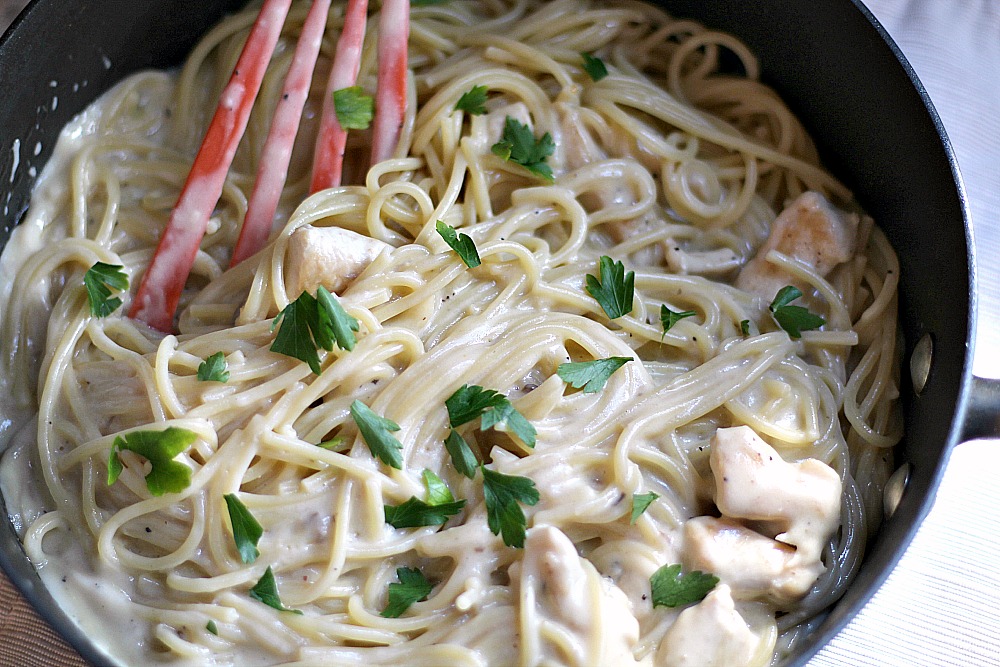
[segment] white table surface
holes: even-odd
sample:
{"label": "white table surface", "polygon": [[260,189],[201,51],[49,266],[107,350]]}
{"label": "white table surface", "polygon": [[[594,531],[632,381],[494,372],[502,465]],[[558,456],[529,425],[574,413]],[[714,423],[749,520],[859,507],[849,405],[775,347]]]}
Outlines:
{"label": "white table surface", "polygon": [[[874,666],[885,667],[973,667],[1000,666],[1000,493],[996,471],[1000,470],[1000,441],[977,441],[961,445],[953,452],[934,507],[898,566],[864,611],[810,663],[810,667]],[[899,45],[929,93],[952,141],[964,179],[971,209],[979,271],[977,348],[972,368],[977,376],[1000,378],[1000,0],[864,0]],[[8,24],[27,0],[0,0],[0,31]]]}

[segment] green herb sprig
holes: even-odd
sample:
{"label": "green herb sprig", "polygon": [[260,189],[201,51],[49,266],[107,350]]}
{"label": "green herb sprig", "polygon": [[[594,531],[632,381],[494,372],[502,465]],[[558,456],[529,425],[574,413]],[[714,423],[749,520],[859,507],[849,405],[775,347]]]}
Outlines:
{"label": "green herb sprig", "polygon": [[367,94],[361,86],[353,86],[334,91],[333,96],[334,106],[338,122],[343,129],[363,130],[369,128],[374,116],[374,98]]}
{"label": "green herb sprig", "polygon": [[544,161],[547,157],[553,154],[555,145],[551,135],[547,132],[540,138],[536,140],[531,129],[511,116],[507,116],[501,136],[501,140],[491,147],[492,152],[503,159],[522,165],[532,173],[549,182],[554,182],[552,168]]}
{"label": "green herb sprig", "polygon": [[198,439],[194,432],[181,428],[171,426],[163,430],[150,430],[134,431],[122,436],[115,437],[109,454],[107,482],[109,486],[115,483],[124,469],[118,453],[127,450],[142,456],[150,463],[150,469],[145,479],[149,492],[154,496],[183,491],[190,485],[191,469],[186,465],[174,459]]}
{"label": "green herb sprig", "polygon": [[634,272],[630,271],[626,273],[622,262],[616,262],[607,256],[602,256],[599,261],[599,276],[594,276],[589,273],[586,277],[586,290],[599,304],[610,319],[617,319],[632,312],[634,300]]}
{"label": "green herb sprig", "polygon": [[790,338],[801,338],[801,331],[817,329],[825,324],[825,320],[821,317],[810,312],[807,308],[800,306],[788,305],[793,301],[803,296],[802,290],[790,285],[784,287],[779,291],[770,305],[769,309],[778,325],[789,334]]}
{"label": "green herb sprig", "polygon": [[401,567],[396,570],[398,583],[390,583],[388,587],[388,604],[381,613],[382,618],[399,618],[413,603],[425,600],[433,590],[433,586],[418,568],[411,568]]}
{"label": "green herb sprig", "polygon": [[650,578],[653,606],[679,607],[701,601],[716,585],[719,581],[717,576],[699,571],[693,571],[685,574],[681,573],[683,567],[679,564],[661,566]]}
{"label": "green herb sprig", "polygon": [[633,357],[624,357],[616,356],[584,362],[573,362],[560,364],[557,368],[558,376],[573,387],[578,389],[582,388],[583,393],[595,393],[601,391],[605,386],[611,375],[628,362],[633,361]]}
{"label": "green herb sprig", "polygon": [[84,283],[87,292],[91,315],[95,317],[106,317],[119,308],[123,301],[118,297],[112,297],[112,289],[123,291],[128,289],[129,285],[128,277],[124,272],[124,267],[119,265],[113,265],[97,261],[84,275]]}

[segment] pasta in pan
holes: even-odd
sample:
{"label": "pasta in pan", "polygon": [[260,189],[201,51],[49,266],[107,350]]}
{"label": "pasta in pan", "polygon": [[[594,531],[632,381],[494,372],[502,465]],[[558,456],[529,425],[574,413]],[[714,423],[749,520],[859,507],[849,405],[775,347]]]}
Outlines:
{"label": "pasta in pan", "polygon": [[[165,335],[127,316],[131,291],[146,269],[258,7],[230,16],[205,36],[179,73],[140,72],[110,91],[68,128],[3,259],[14,286],[3,319],[5,411],[21,428],[3,461],[4,492],[29,556],[86,628],[90,609],[117,619],[108,651],[131,664],[576,664],[771,664],[790,654],[847,586],[881,517],[881,498],[902,424],[897,411],[896,258],[885,237],[820,163],[808,135],[775,94],[759,82],[756,60],[737,40],[638,2],[455,0],[412,8],[407,109],[396,153],[368,168],[369,131],[348,133],[344,185],[308,195],[321,86],[312,87],[270,241],[262,251],[228,269],[273,111],[309,4],[295,2],[183,294],[175,333]],[[324,39],[318,80],[342,29],[343,6],[333,6]],[[375,89],[376,35],[367,36],[358,85]]]}

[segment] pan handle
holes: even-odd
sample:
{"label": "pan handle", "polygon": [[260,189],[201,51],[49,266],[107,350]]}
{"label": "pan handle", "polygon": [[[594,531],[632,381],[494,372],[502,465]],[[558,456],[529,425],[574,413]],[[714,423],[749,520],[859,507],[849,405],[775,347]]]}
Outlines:
{"label": "pan handle", "polygon": [[992,379],[973,376],[967,394],[967,403],[959,442],[985,438],[1000,438],[1000,379]]}

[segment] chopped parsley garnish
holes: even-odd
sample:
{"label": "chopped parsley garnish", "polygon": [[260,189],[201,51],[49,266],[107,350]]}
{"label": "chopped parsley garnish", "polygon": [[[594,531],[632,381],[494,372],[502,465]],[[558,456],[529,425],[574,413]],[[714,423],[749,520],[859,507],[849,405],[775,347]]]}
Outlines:
{"label": "chopped parsley garnish", "polygon": [[365,404],[359,400],[355,400],[350,407],[351,414],[364,440],[372,454],[391,467],[402,470],[401,443],[390,433],[400,430],[399,424],[378,415]]}
{"label": "chopped parsley garnish", "polygon": [[558,366],[557,371],[559,377],[576,389],[582,388],[584,393],[595,393],[603,389],[611,375],[626,363],[632,361],[631,357],[616,357],[607,358],[584,362],[563,363]]}
{"label": "chopped parsley garnish", "polygon": [[368,128],[372,121],[374,114],[374,98],[365,93],[364,89],[360,86],[353,86],[337,90],[333,94],[334,106],[338,122],[343,129],[363,130]]}
{"label": "chopped parsley garnish", "polygon": [[528,447],[534,447],[536,442],[536,430],[527,419],[516,410],[507,398],[498,392],[475,385],[464,385],[446,400],[450,423],[453,428],[469,422],[481,416],[481,428],[485,430],[499,426],[501,430],[508,430],[515,435]]}
{"label": "chopped parsley garnish", "polygon": [[477,85],[472,88],[461,96],[453,109],[465,111],[471,115],[483,115],[487,113],[485,105],[487,98],[487,87],[482,85]]}
{"label": "chopped parsley garnish", "polygon": [[443,525],[452,516],[457,515],[464,507],[467,501],[461,500],[437,504],[432,504],[413,497],[399,505],[384,505],[384,512],[385,522],[396,528],[408,528],[439,525]]}
{"label": "chopped parsley garnish", "polygon": [[491,151],[503,159],[522,165],[531,172],[549,182],[554,182],[553,174],[550,166],[544,160],[554,152],[555,144],[550,134],[546,132],[540,139],[536,140],[531,129],[511,116],[507,116],[500,141],[492,146]]}
{"label": "chopped parsley garnish", "polygon": [[630,524],[634,524],[638,519],[659,496],[654,492],[650,492],[645,494],[633,494],[631,515],[630,520]]}
{"label": "chopped parsley garnish", "polygon": [[678,564],[664,566],[657,570],[650,578],[653,606],[677,607],[701,601],[715,586],[719,581],[717,576],[699,571],[695,571],[685,574],[681,574],[682,566]]}
{"label": "chopped parsley garnish", "polygon": [[741,332],[744,337],[750,337],[750,320],[745,319],[740,322],[740,326]]}
{"label": "chopped parsley garnish", "polygon": [[220,351],[213,354],[200,364],[197,373],[197,379],[200,381],[209,381],[225,383],[229,380],[230,375],[224,353]]}
{"label": "chopped parsley garnish", "polygon": [[812,313],[805,307],[788,305],[793,301],[804,295],[800,290],[793,286],[784,286],[777,294],[769,308],[779,326],[793,338],[801,338],[801,331],[816,329],[824,325],[826,321],[821,317]]}
{"label": "chopped parsley garnish", "polygon": [[664,335],[678,322],[683,319],[697,315],[696,311],[691,311],[675,312],[671,310],[665,305],[661,305],[660,314],[660,318]]}
{"label": "chopped parsley garnish", "polygon": [[107,483],[109,486],[115,483],[123,470],[123,466],[118,455],[120,451],[129,450],[145,458],[150,464],[150,470],[145,478],[148,490],[154,496],[160,496],[166,493],[183,491],[190,484],[191,469],[186,465],[173,459],[198,439],[194,432],[176,427],[169,427],[161,431],[156,430],[136,431],[115,438],[109,455]]}
{"label": "chopped parsley garnish", "polygon": [[224,496],[232,526],[234,541],[243,563],[248,564],[254,563],[259,555],[259,551],[257,547],[258,542],[263,533],[263,529],[247,508],[233,492]]}
{"label": "chopped parsley garnish", "polygon": [[91,315],[95,317],[105,317],[121,306],[122,300],[117,297],[111,298],[111,289],[122,291],[128,289],[129,285],[128,277],[123,270],[123,266],[97,262],[84,274],[84,283],[87,291]]}
{"label": "chopped parsley garnish", "polygon": [[209,620],[206,625],[206,630],[210,633],[214,635],[218,636],[218,629],[216,624],[214,620]]}
{"label": "chopped parsley garnish", "polygon": [[610,319],[616,319],[629,313],[633,310],[634,292],[634,272],[630,271],[626,273],[622,262],[616,262],[607,256],[601,256],[599,263],[600,276],[596,277],[590,274],[586,275],[586,288],[588,292],[601,306]]}
{"label": "chopped parsley garnish", "polygon": [[433,587],[418,568],[411,568],[401,567],[396,570],[398,583],[390,583],[388,587],[388,604],[381,613],[382,618],[399,618],[413,603],[425,600],[429,595]]}
{"label": "chopped parsley garnish", "polygon": [[270,350],[298,359],[308,364],[311,370],[318,376],[321,372],[318,347],[332,352],[335,343],[341,349],[352,350],[357,342],[354,333],[359,330],[359,322],[346,312],[335,297],[325,287],[319,286],[316,298],[304,291],[296,300],[289,303],[275,318],[271,328],[280,327]]}
{"label": "chopped parsley garnish", "polygon": [[506,400],[504,396],[494,390],[489,390],[477,385],[470,385],[466,384],[454,392],[445,402],[448,411],[450,424],[453,428],[472,421],[480,416],[488,409],[495,407],[501,401]]}
{"label": "chopped parsley garnish", "polygon": [[316,446],[329,451],[341,452],[345,450],[348,443],[346,437],[339,435],[328,440],[317,443]]}
{"label": "chopped parsley garnish", "polygon": [[301,615],[302,611],[285,607],[281,601],[278,592],[275,578],[271,566],[268,566],[265,572],[260,579],[249,592],[250,597],[268,606],[280,611],[285,611]]}
{"label": "chopped parsley garnish", "polygon": [[587,53],[582,53],[583,63],[584,69],[593,81],[596,82],[608,76],[608,71],[604,62],[599,58]]}
{"label": "chopped parsley garnish", "polygon": [[462,500],[456,501],[450,490],[442,479],[431,470],[425,469],[423,473],[423,477],[428,493],[426,502],[413,497],[399,506],[384,505],[385,522],[397,528],[408,528],[444,524],[448,518],[457,514],[464,508],[466,501]]}
{"label": "chopped parsley garnish", "polygon": [[531,479],[524,477],[506,475],[481,466],[485,501],[489,528],[496,535],[500,535],[507,546],[523,548],[525,536],[526,518],[519,504],[534,506],[540,499],[539,493]]}
{"label": "chopped parsley garnish", "polygon": [[436,229],[439,234],[445,241],[460,257],[467,267],[472,268],[480,266],[481,260],[476,247],[471,237],[463,233],[458,233],[456,229],[439,220],[436,224]]}
{"label": "chopped parsley garnish", "polygon": [[536,443],[536,430],[528,420],[516,410],[505,397],[503,401],[492,409],[485,412],[481,419],[481,427],[485,430],[492,428],[503,431],[509,431],[516,435],[527,447],[534,447]]}
{"label": "chopped parsley garnish", "polygon": [[435,473],[429,469],[423,470],[423,479],[428,492],[427,501],[428,505],[440,505],[453,502],[455,501],[453,495],[445,482]]}
{"label": "chopped parsley garnish", "polygon": [[445,447],[452,459],[452,463],[459,472],[470,479],[474,478],[479,463],[471,448],[462,436],[455,429],[451,429],[450,433],[445,441]]}

